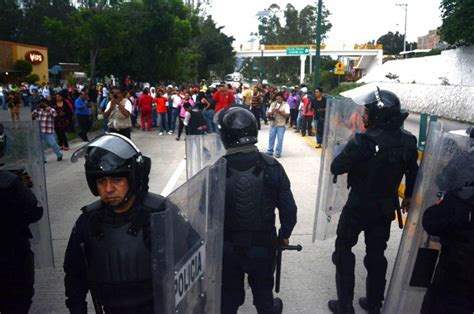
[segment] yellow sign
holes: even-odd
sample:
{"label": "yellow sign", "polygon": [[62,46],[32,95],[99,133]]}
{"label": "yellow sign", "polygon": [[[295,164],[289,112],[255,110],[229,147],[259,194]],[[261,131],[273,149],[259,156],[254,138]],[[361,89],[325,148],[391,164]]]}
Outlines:
{"label": "yellow sign", "polygon": [[[310,47],[311,49],[315,49],[316,47],[316,45],[312,44],[303,44],[299,45],[293,44],[289,44],[287,45],[265,45],[265,50],[285,50],[289,48],[298,47],[298,48],[303,47]],[[325,47],[324,43],[320,45],[321,49],[324,49]]]}
{"label": "yellow sign", "polygon": [[337,62],[335,66],[336,68],[340,70],[341,69],[345,67],[345,65],[341,62]]}
{"label": "yellow sign", "polygon": [[337,72],[336,70],[334,74],[337,75],[343,75],[346,73],[342,70],[337,70]]}

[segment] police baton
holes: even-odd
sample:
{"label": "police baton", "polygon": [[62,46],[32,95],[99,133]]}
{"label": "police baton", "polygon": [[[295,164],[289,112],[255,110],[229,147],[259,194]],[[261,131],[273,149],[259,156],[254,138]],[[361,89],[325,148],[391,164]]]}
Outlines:
{"label": "police baton", "polygon": [[281,273],[282,255],[282,251],[286,250],[290,250],[301,251],[303,246],[299,245],[289,245],[287,246],[279,246],[277,250],[276,272],[275,287],[275,292],[278,293],[280,292],[280,283]]}
{"label": "police baton", "polygon": [[398,207],[397,206],[396,212],[398,223],[400,229],[403,229],[404,225],[403,224],[403,217],[401,211],[402,210]]}

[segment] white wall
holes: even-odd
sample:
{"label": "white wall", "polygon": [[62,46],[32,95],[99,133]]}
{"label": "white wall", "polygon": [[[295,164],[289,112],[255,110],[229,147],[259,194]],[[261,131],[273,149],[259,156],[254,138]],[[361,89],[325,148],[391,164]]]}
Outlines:
{"label": "white wall", "polygon": [[[441,117],[467,122],[474,123],[474,46],[464,47],[453,50],[443,51],[441,55],[403,60],[389,61],[380,66],[376,67],[359,81],[369,84],[342,94],[347,97],[352,97],[375,89],[375,86],[392,91],[397,94],[404,109],[414,112],[435,114]],[[385,77],[388,72],[399,75],[399,83]],[[441,77],[445,77],[450,85],[441,85]]]}
{"label": "white wall", "polygon": [[447,78],[450,85],[474,86],[474,45],[467,47],[463,47],[456,49],[443,51],[441,55],[401,60],[386,61],[382,66],[373,68],[367,75],[361,78],[359,82],[390,82],[390,80],[384,76],[390,73],[398,75],[400,83],[411,83],[414,81],[421,84],[441,84],[440,76]]}

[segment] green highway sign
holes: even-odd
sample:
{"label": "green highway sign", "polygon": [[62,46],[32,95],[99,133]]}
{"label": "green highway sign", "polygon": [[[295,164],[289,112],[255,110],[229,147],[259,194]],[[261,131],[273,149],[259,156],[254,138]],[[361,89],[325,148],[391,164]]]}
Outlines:
{"label": "green highway sign", "polygon": [[289,55],[308,55],[309,53],[309,47],[288,47],[286,50],[286,54]]}

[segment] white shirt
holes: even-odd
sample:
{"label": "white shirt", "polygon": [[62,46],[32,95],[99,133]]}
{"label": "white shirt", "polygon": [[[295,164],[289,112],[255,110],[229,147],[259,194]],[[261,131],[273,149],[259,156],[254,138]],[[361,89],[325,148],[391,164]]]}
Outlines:
{"label": "white shirt", "polygon": [[[283,101],[281,104],[279,104],[275,102],[275,109],[279,109],[282,105],[283,106],[285,107],[283,108],[285,113],[288,114],[290,114],[290,109],[289,105],[284,106],[284,105],[287,103]],[[269,112],[273,109],[272,106],[269,106],[269,108],[267,112]]]}
{"label": "white shirt", "polygon": [[[129,99],[124,98],[123,100],[125,100],[124,108],[131,114],[133,109],[132,108],[132,104]],[[106,112],[110,107],[111,105],[111,101],[109,101],[106,108]],[[114,119],[113,123],[113,127],[115,128],[117,127],[116,122]],[[120,110],[118,106],[117,107],[116,105],[115,110]]]}
{"label": "white shirt", "polygon": [[172,106],[173,108],[177,108],[181,103],[182,102],[182,98],[179,95],[175,94],[171,96],[171,98],[173,102]]}
{"label": "white shirt", "polygon": [[104,86],[102,89],[102,97],[107,97],[108,95],[108,91],[106,87]]}
{"label": "white shirt", "polygon": [[48,87],[46,85],[43,89],[42,87],[42,95],[44,98],[48,98],[50,95],[50,91]]}

